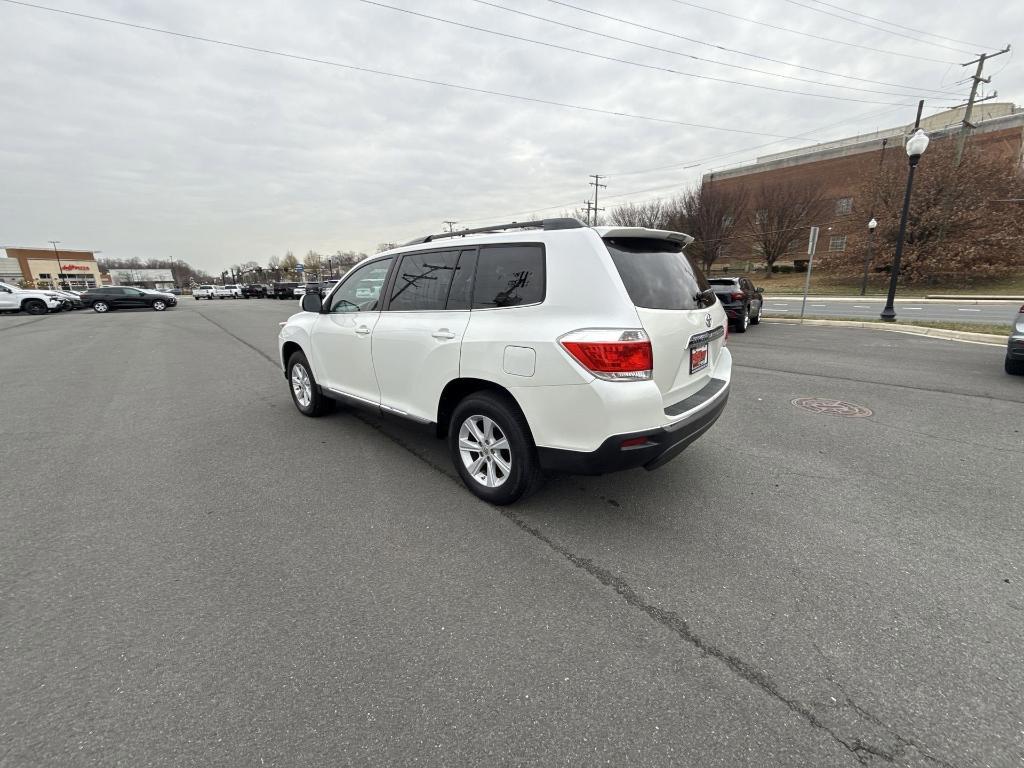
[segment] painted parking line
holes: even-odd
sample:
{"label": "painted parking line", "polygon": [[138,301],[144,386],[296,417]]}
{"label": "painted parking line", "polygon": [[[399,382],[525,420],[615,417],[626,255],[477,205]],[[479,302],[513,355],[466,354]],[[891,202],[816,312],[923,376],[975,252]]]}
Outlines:
{"label": "painted parking line", "polygon": [[920,307],[903,307],[900,309],[907,310],[921,311],[923,309]]}
{"label": "painted parking line", "polygon": [[826,307],[828,306],[825,304],[811,304],[810,306],[815,308],[819,308]]}
{"label": "painted parking line", "polygon": [[958,308],[958,311],[974,312],[978,312],[982,311],[980,309],[966,308]]}
{"label": "painted parking line", "polygon": [[866,305],[854,305],[854,308],[861,309],[871,309],[871,307]]}

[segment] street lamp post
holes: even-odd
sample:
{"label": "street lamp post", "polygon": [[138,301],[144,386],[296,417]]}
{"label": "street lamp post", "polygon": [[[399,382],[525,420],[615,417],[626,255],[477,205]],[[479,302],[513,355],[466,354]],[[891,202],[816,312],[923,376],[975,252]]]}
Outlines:
{"label": "street lamp post", "polygon": [[869,266],[874,250],[874,236],[878,223],[873,216],[867,225],[869,230],[869,237],[866,251],[862,284],[860,294],[863,297],[866,293]]}
{"label": "street lamp post", "polygon": [[53,247],[57,261],[59,270],[58,271],[58,278],[57,283],[63,290],[63,276],[64,270],[57,246],[61,241],[57,241],[51,240],[50,242]]}
{"label": "street lamp post", "polygon": [[929,138],[922,129],[918,129],[906,143],[906,152],[908,156],[909,165],[907,183],[901,216],[896,249],[891,269],[890,282],[886,304],[879,317],[885,321],[894,322],[896,318],[894,307],[894,302],[906,229],[914,175],[916,167],[929,142]]}

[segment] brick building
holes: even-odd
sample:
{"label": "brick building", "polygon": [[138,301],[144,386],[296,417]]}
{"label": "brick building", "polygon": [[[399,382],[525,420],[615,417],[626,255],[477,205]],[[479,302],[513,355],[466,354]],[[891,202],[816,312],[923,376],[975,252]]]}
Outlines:
{"label": "brick building", "polygon": [[[875,214],[872,200],[857,199],[857,193],[865,178],[881,169],[882,163],[896,153],[905,160],[904,141],[912,131],[912,123],[872,133],[760,157],[752,164],[704,174],[702,181],[725,186],[742,185],[754,191],[764,182],[808,182],[821,184],[830,203],[829,214],[821,225],[816,261],[827,267],[829,255],[866,247],[867,223]],[[1009,103],[987,103],[976,107],[973,119],[975,127],[968,142],[972,149],[986,153],[994,152],[1005,156],[1007,165],[1024,169],[1024,110]],[[921,126],[934,144],[953,140],[960,129],[964,108],[957,108],[922,119]],[[801,233],[791,244],[787,257],[799,265],[806,257],[806,233]],[[752,252],[734,253],[722,261],[757,260],[758,256]]]}

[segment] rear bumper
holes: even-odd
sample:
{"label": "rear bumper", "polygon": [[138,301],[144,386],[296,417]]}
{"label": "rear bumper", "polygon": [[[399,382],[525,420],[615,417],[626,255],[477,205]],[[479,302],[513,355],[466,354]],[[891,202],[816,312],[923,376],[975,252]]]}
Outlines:
{"label": "rear bumper", "polygon": [[[731,383],[713,379],[705,389],[691,397],[699,400],[703,394],[707,404],[695,408],[684,418],[668,426],[652,430],[615,435],[607,439],[595,450],[590,452],[538,447],[538,460],[544,471],[584,475],[596,475],[640,467],[650,470],[657,469],[675,457],[712,427],[726,406]],[[624,447],[622,442],[636,440],[646,438],[642,444]]]}

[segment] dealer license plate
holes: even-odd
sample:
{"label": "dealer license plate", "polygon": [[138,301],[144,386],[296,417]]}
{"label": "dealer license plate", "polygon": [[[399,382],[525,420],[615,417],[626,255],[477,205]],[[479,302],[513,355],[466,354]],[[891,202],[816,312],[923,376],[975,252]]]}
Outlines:
{"label": "dealer license plate", "polygon": [[693,374],[708,368],[709,358],[708,344],[690,348],[690,373]]}

